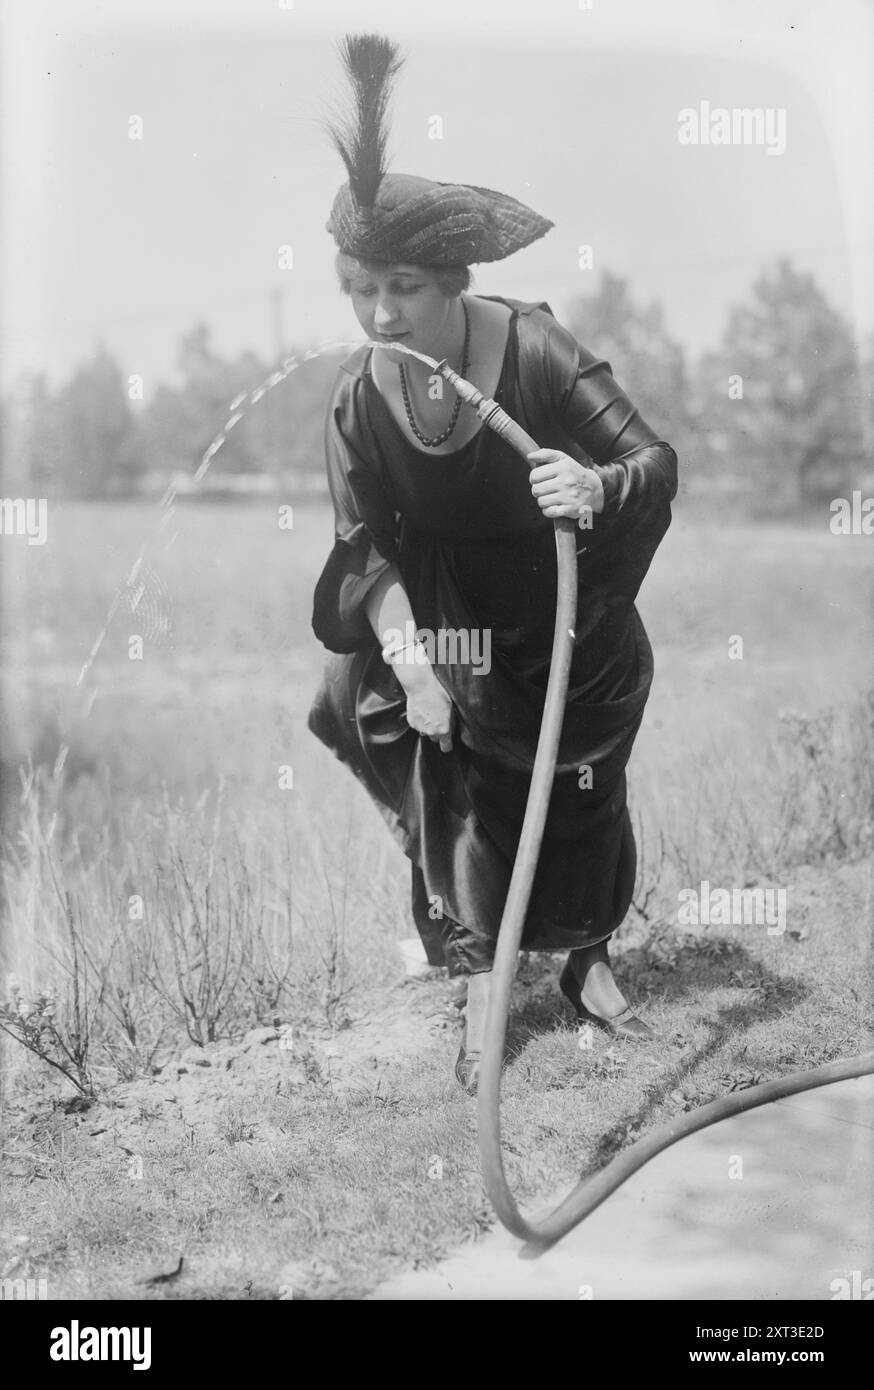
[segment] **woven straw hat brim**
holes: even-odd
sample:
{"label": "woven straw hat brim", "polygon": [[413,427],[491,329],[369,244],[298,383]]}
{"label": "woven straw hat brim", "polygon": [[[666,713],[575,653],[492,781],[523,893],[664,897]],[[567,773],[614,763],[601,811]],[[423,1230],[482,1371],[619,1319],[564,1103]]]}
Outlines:
{"label": "woven straw hat brim", "polygon": [[372,207],[361,207],[354,198],[348,183],[338,191],[327,226],[339,249],[353,256],[376,261],[440,266],[476,264],[501,260],[541,238],[554,224],[511,196],[478,186],[435,182],[411,175],[387,173],[381,181]]}

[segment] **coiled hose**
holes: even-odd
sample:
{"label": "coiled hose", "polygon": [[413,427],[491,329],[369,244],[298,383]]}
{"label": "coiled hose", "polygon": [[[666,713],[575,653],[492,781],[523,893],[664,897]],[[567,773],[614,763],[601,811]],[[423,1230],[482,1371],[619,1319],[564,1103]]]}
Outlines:
{"label": "coiled hose", "polygon": [[[496,947],[478,1080],[478,1136],[483,1178],[488,1195],[504,1227],[521,1239],[540,1246],[552,1244],[573,1228],[651,1158],[684,1137],[724,1119],[790,1095],[836,1082],[874,1073],[874,1053],[835,1062],[813,1070],[791,1074],[719,1099],[683,1116],[636,1142],[592,1177],[581,1180],[548,1216],[534,1224],[522,1216],[506,1181],[501,1145],[500,1090],[504,1047],[517,955],[539,855],[554,775],[574,644],[577,598],[576,527],[572,520],[561,518],[554,522],[557,558],[557,602],[550,672],[526,810]],[[508,442],[524,459],[539,448],[535,441],[494,402],[484,396],[443,362],[430,362],[491,429]]]}

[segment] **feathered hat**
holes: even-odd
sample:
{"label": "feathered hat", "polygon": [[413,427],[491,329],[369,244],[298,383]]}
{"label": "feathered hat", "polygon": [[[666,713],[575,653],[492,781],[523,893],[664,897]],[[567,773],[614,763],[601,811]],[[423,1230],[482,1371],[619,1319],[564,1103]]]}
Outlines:
{"label": "feathered hat", "polygon": [[328,132],[346,167],[349,181],[337,192],[327,226],[340,250],[356,257],[379,261],[439,266],[464,265],[501,260],[543,236],[554,224],[512,197],[478,186],[437,182],[417,176],[387,172],[387,113],[394,79],[403,62],[394,43],[376,34],[347,35],[338,48],[349,79],[354,103],[347,119],[328,122]]}

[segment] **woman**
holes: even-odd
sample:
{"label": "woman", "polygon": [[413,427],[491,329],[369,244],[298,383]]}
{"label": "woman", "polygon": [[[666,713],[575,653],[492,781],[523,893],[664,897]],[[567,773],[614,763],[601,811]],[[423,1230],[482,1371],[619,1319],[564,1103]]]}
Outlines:
{"label": "woman", "polygon": [[[338,246],[337,270],[365,336],[388,350],[364,346],[342,365],[327,414],[327,477],[335,509],[336,543],[316,588],[313,627],[332,657],[310,714],[309,727],[363,782],[412,863],[412,908],[429,960],[469,979],[465,1029],[455,1075],[474,1092],[494,948],[524,813],[549,669],[556,596],[554,517],[577,518],[579,595],[575,647],[553,792],[522,941],[523,948],[570,951],[559,985],[579,1016],[620,1037],[647,1038],[651,1031],[632,1011],[613,978],[606,944],[630,905],[637,859],[626,802],[625,768],[652,680],[652,653],[633,601],[669,519],[676,488],[676,455],[643,421],[609,370],[559,326],[547,305],[469,294],[469,265],[502,258],[544,234],[552,224],[504,194],[386,172],[384,119],[390,82],[399,66],[395,48],[384,39],[348,38],[343,52],[356,97],[356,122],[332,132],[349,173],[327,224]],[[541,443],[532,470],[449,391],[425,364],[388,346],[393,343],[448,361]]]}

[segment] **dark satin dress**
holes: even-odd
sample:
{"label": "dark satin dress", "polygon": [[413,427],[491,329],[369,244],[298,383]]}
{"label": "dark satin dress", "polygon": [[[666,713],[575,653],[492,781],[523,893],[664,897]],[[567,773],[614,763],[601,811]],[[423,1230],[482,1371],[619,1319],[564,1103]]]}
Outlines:
{"label": "dark satin dress", "polygon": [[[460,974],[490,969],[525,808],[548,676],[556,597],[555,531],[531,495],[528,464],[486,427],[455,453],[436,455],[409,443],[370,376],[371,349],[364,346],[342,365],[329,410],[326,435],[328,479],[335,510],[336,542],[316,587],[313,629],[332,655],[309,715],[309,728],[363,783],[413,865],[413,916],[431,961]],[[600,472],[606,508],[578,533],[578,618],[565,718],[543,843],[522,941],[523,948],[556,950],[594,944],[612,934],[629,908],[637,858],[626,801],[625,768],[643,713],[653,673],[652,651],[633,601],[669,520],[676,489],[676,455],[642,420],[604,363],[583,350],[555,320],[547,306],[500,300],[513,310],[496,400],[541,446],[561,449]],[[382,654],[362,606],[372,586],[393,561],[399,568],[419,630],[489,630],[490,670],[453,659],[452,645],[433,650],[435,672],[459,715],[451,753],[406,725],[404,692]]]}

